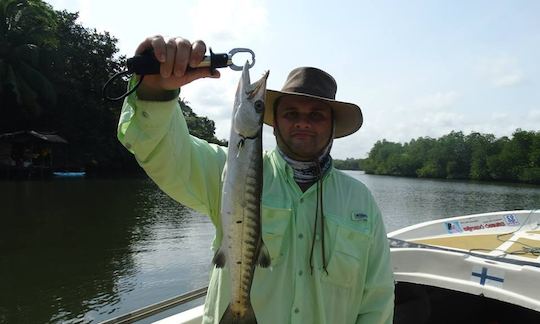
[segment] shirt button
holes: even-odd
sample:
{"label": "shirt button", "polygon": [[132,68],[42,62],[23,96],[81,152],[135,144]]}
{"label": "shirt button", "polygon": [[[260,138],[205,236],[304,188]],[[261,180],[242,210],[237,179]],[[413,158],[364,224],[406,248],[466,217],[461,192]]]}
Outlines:
{"label": "shirt button", "polygon": [[295,313],[299,313],[300,309],[299,311],[299,308],[295,308],[294,311]]}
{"label": "shirt button", "polygon": [[142,112],[143,117],[148,118],[149,116],[149,114],[145,111]]}
{"label": "shirt button", "polygon": [[298,233],[298,238],[301,239],[303,238],[303,234],[301,232],[299,235]]}
{"label": "shirt button", "polygon": [[316,233],[315,238],[317,241],[320,240],[320,236],[321,235],[317,234]]}
{"label": "shirt button", "polygon": [[300,203],[303,203],[304,200],[302,199],[304,198],[300,198],[299,202],[300,200]]}
{"label": "shirt button", "polygon": [[298,273],[299,276],[302,276],[303,275],[303,271],[301,269]]}

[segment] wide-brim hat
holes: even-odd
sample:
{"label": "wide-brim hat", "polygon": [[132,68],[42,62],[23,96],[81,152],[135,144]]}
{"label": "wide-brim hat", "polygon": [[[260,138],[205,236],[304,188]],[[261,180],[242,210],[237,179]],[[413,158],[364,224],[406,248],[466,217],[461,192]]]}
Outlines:
{"label": "wide-brim hat", "polygon": [[352,103],[343,102],[335,100],[335,96],[337,91],[337,84],[334,78],[329,74],[319,69],[311,67],[302,67],[294,69],[290,72],[284,85],[280,91],[267,89],[265,103],[265,108],[264,123],[270,126],[274,126],[274,106],[281,96],[292,95],[317,99],[326,102],[332,108],[335,121],[334,137],[338,138],[347,136],[357,131],[361,126],[363,122],[363,117],[360,107]]}

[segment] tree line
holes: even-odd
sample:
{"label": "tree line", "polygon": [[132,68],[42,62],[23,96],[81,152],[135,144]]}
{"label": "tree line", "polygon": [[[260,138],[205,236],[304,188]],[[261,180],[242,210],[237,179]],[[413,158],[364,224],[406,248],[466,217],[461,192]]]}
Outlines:
{"label": "tree line", "polygon": [[498,138],[491,134],[483,134],[476,132],[466,135],[461,132],[452,132],[437,139],[426,137],[421,137],[404,144],[391,142],[384,140],[376,142],[366,159],[359,161],[363,170],[369,174],[430,178],[485,180],[520,182],[540,184],[540,132],[517,129],[510,138],[505,136]]}
{"label": "tree line", "polygon": [[[122,102],[113,102],[102,99],[102,87],[111,76],[125,68],[126,56],[118,56],[117,39],[107,32],[99,32],[77,23],[78,13],[54,10],[49,4],[39,0],[0,0],[0,96],[0,134],[25,130],[32,130],[60,135],[70,143],[59,151],[67,150],[67,168],[84,169],[88,172],[110,173],[140,171],[134,159],[116,140],[116,129]],[[215,126],[213,121],[196,115],[186,103],[181,106],[191,132],[214,143],[224,143],[214,138]],[[111,83],[111,93],[119,95],[126,91],[126,82]]]}
{"label": "tree line", "polygon": [[345,160],[337,159],[333,159],[333,164],[337,169],[348,170],[363,170],[362,166],[363,160],[364,159],[346,158]]}

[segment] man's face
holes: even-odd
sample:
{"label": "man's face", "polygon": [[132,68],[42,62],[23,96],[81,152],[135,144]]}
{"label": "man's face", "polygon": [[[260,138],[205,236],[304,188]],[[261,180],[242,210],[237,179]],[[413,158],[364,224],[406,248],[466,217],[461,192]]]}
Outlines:
{"label": "man's face", "polygon": [[332,131],[332,114],[330,106],[324,102],[314,99],[295,96],[284,96],[280,100],[276,109],[274,127],[277,127],[281,137],[276,132],[276,128],[274,131],[278,145],[283,152],[288,156],[296,160],[305,161],[310,161],[318,157],[321,152],[329,142]]}

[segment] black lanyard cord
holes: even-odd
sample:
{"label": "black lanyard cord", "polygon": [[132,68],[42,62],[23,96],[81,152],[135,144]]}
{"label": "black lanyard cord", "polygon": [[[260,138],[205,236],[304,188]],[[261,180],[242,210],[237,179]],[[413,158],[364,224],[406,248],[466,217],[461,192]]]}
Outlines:
{"label": "black lanyard cord", "polygon": [[106,99],[112,101],[118,101],[123,99],[131,94],[135,91],[136,91],[142,82],[144,77],[144,75],[140,75],[140,78],[134,87],[122,95],[118,97],[110,97],[107,92],[107,89],[114,80],[121,77],[125,75],[132,74],[133,72],[129,70],[125,70],[118,73],[117,73],[108,80],[104,85],[102,91],[102,96]]}

